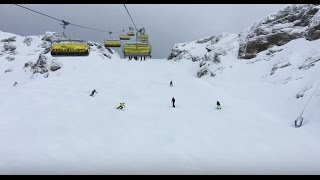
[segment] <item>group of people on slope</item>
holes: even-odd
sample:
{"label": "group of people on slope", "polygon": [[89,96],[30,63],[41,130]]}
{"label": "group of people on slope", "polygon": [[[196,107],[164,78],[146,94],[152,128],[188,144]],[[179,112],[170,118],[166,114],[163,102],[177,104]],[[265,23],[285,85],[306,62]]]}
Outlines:
{"label": "group of people on slope", "polygon": [[[173,96],[171,101],[172,103],[172,107],[176,108],[175,107],[175,99]],[[221,109],[220,103],[221,102],[217,101],[217,109]],[[173,87],[173,84],[171,80],[170,82],[170,86]]]}
{"label": "group of people on slope", "polygon": [[[124,109],[125,107],[125,103],[123,102],[119,103],[121,104],[115,109]],[[175,99],[173,96],[171,100],[172,104],[172,107],[176,108],[174,107],[176,107],[175,104]],[[94,94],[94,93],[98,93],[95,89],[91,92],[90,96],[92,96],[93,98]],[[218,100],[216,104],[217,104],[217,109],[221,109],[220,103]],[[173,83],[174,82],[170,81],[170,86],[173,87]]]}
{"label": "group of people on slope", "polygon": [[[136,60],[139,60],[139,57],[135,56],[129,56],[129,60],[133,59],[132,58]],[[140,58],[141,62],[143,60],[147,60],[145,59],[146,57],[145,56],[141,56]]]}
{"label": "group of people on slope", "polygon": [[[115,109],[124,109],[125,107],[125,103],[123,102],[119,103],[121,104]],[[90,96],[93,97],[95,93],[98,93],[95,88],[91,93]]]}

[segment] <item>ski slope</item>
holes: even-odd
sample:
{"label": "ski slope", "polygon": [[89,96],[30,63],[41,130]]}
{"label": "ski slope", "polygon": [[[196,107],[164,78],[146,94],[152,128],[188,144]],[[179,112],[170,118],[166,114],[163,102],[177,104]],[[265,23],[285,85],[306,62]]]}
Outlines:
{"label": "ski slope", "polygon": [[[63,64],[63,68],[53,73],[47,79],[37,75],[34,79],[23,78],[16,87],[12,87],[13,82],[23,75],[18,73],[2,75],[0,92],[1,96],[0,107],[0,174],[319,174],[320,159],[319,124],[313,111],[306,114],[312,122],[307,123],[301,128],[293,128],[293,122],[299,114],[298,110],[300,106],[289,104],[288,96],[284,96],[287,90],[253,76],[258,70],[254,68],[260,65],[254,64],[249,68],[248,62],[238,61],[233,63],[233,67],[226,74],[216,78],[197,78],[195,73],[198,68],[197,62],[182,61],[178,62],[155,59],[140,62],[114,58],[105,60],[93,52],[87,57],[57,57],[58,61]],[[316,96],[317,100],[311,101],[309,107],[319,107],[319,96]],[[122,101],[127,105],[124,111],[115,109]],[[217,99],[221,104],[222,110],[215,110]],[[176,108],[171,107],[171,97],[176,99]],[[89,96],[94,88],[98,91],[94,98]],[[172,79],[174,87],[168,85]]]}

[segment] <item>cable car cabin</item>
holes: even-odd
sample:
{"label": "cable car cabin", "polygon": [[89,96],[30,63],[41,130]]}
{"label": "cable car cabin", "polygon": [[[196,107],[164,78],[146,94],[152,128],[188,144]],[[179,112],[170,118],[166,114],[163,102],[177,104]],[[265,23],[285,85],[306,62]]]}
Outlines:
{"label": "cable car cabin", "polygon": [[128,57],[129,56],[136,56],[140,57],[144,56],[144,57],[148,56],[151,57],[151,54],[152,48],[150,44],[143,43],[137,42],[136,43],[124,44],[122,49],[124,54],[124,58]]}
{"label": "cable car cabin", "polygon": [[121,47],[121,41],[119,40],[107,40],[104,42],[105,46],[106,47]]}
{"label": "cable car cabin", "polygon": [[134,32],[131,32],[131,31],[127,33],[127,36],[135,36]]}
{"label": "cable car cabin", "polygon": [[51,55],[54,56],[68,56],[72,55],[79,56],[88,56],[90,52],[90,47],[85,41],[79,40],[61,40],[59,41],[53,42],[51,45]]}
{"label": "cable car cabin", "polygon": [[120,38],[120,40],[130,40],[130,36],[126,35],[121,35]]}

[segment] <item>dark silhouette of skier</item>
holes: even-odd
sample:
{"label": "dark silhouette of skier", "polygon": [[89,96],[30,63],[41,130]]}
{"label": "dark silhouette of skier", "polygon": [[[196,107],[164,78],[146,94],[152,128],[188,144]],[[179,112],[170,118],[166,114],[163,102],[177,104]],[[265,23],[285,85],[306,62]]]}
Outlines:
{"label": "dark silhouette of skier", "polygon": [[99,93],[94,89],[90,95],[91,96],[93,97],[94,95],[94,93]]}
{"label": "dark silhouette of skier", "polygon": [[219,100],[218,102],[217,100],[217,109],[221,109],[220,104]]}
{"label": "dark silhouette of skier", "polygon": [[16,82],[12,85],[15,86],[17,85],[17,82]]}
{"label": "dark silhouette of skier", "polygon": [[173,86],[173,84],[171,80],[170,82],[170,86]]}
{"label": "dark silhouette of skier", "polygon": [[176,108],[175,107],[175,98],[173,96],[171,103],[172,101],[172,107]]}

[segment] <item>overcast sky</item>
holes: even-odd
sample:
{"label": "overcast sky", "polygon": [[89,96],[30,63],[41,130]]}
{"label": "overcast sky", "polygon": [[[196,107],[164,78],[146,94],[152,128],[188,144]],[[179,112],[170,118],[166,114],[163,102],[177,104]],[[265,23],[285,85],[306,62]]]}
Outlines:
{"label": "overcast sky", "polygon": [[[211,35],[218,35],[223,32],[234,33],[238,33],[252,25],[256,21],[285,7],[285,4],[193,4],[126,4],[127,7],[133,19],[138,26],[144,26],[149,37],[149,41],[153,47],[152,58],[167,58],[167,57],[175,43],[187,42]],[[109,31],[118,31],[132,26],[131,20],[122,4],[33,4],[20,4],[22,5],[60,19],[76,24]],[[46,31],[52,31],[62,33],[62,27],[59,22],[49,18],[11,4],[0,4],[0,31],[9,32],[24,36],[29,35],[38,35],[42,34]],[[110,37],[108,33],[99,32],[72,26],[68,26],[66,30],[66,35],[72,37],[87,40],[102,42]],[[112,36],[116,38],[121,34],[117,34]],[[117,51],[123,56],[119,48]]]}

